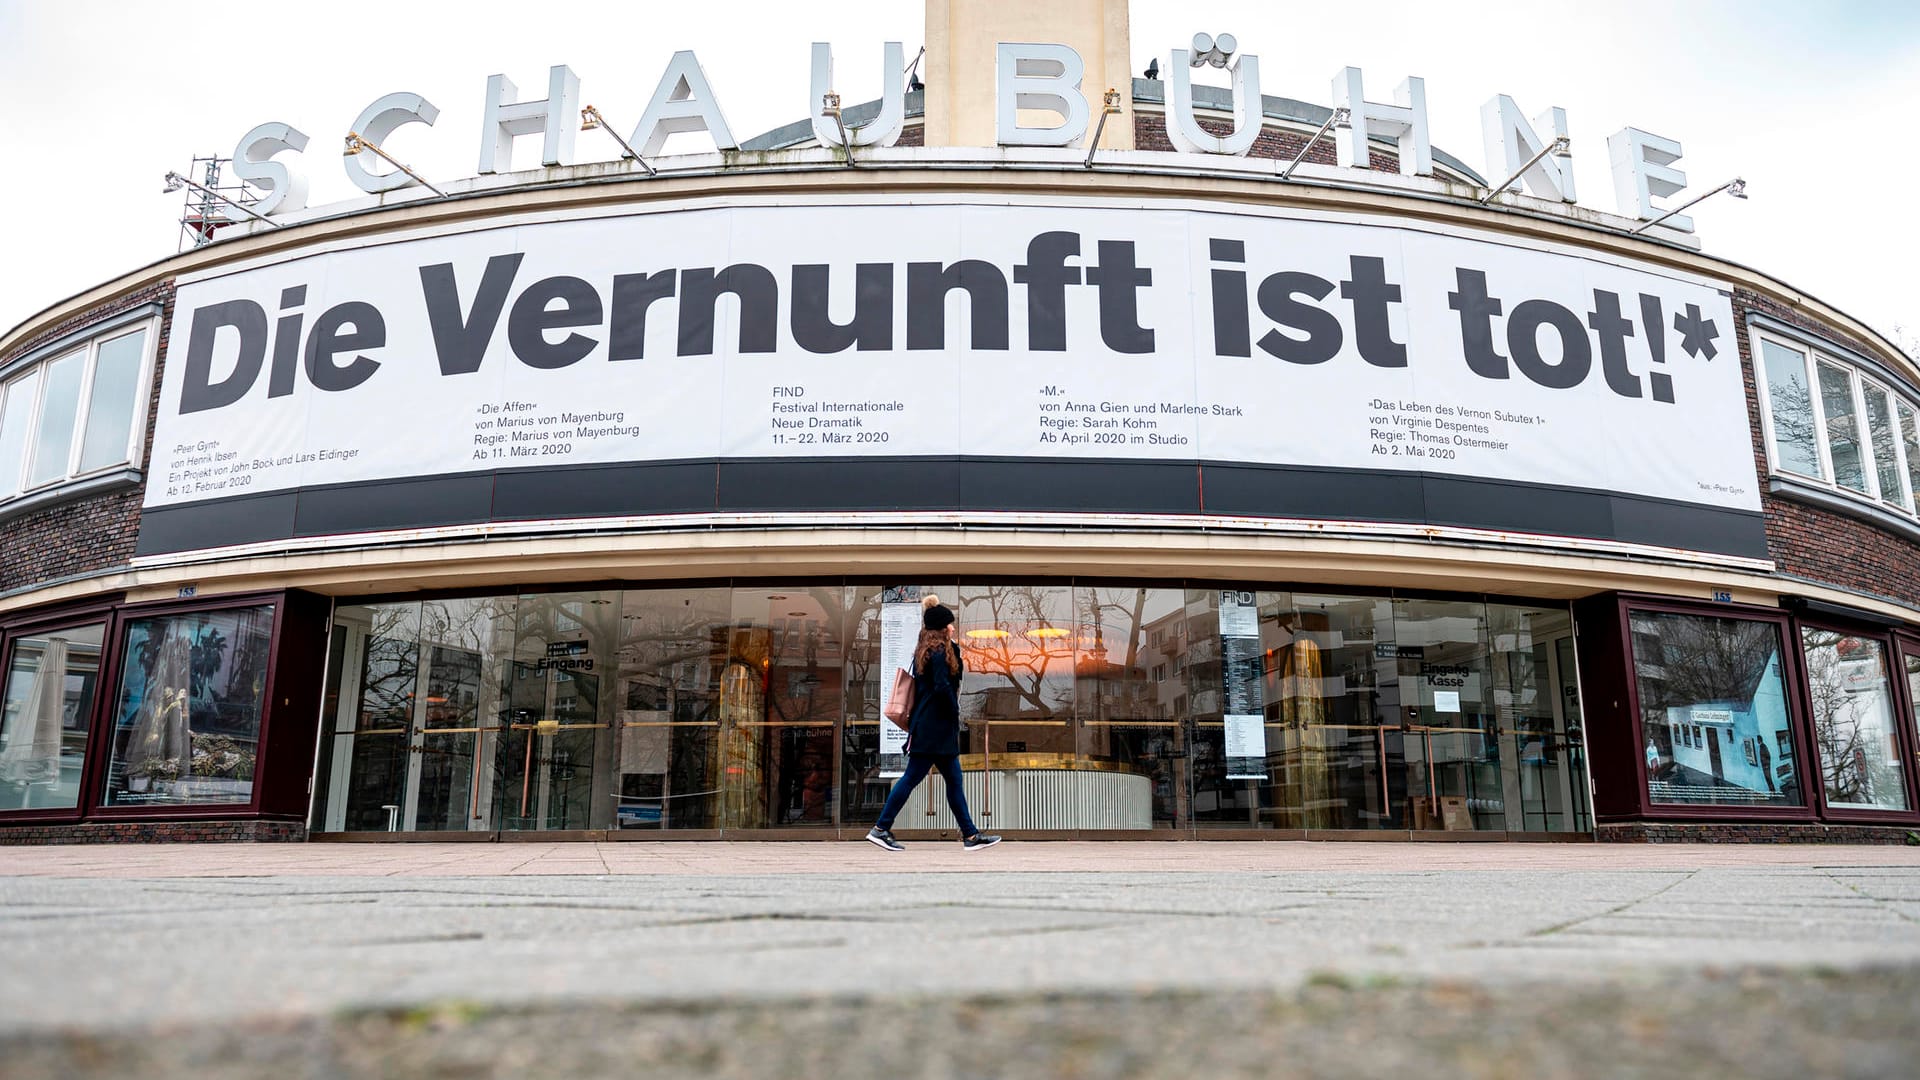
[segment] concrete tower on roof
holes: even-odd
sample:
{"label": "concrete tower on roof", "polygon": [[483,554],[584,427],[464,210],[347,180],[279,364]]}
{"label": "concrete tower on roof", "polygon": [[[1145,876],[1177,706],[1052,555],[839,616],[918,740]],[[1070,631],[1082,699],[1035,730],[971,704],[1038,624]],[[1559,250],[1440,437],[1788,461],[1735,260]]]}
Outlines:
{"label": "concrete tower on roof", "polygon": [[[1102,149],[1134,149],[1128,0],[1051,0],[1045,4],[1022,0],[926,0],[926,146],[993,146],[997,143],[995,128],[996,51],[998,43],[1019,41],[1067,44],[1080,54],[1087,68],[1082,87],[1091,114],[1098,117],[1104,91],[1112,87],[1121,91],[1120,113],[1105,126],[1100,143]],[[1022,109],[1022,123],[1047,123],[1047,113]]]}

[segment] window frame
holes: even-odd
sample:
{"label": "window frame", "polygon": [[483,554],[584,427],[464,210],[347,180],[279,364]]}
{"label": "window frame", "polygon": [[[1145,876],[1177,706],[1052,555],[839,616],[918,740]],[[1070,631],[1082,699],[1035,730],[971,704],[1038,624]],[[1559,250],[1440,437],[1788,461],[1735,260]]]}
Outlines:
{"label": "window frame", "polygon": [[[1812,358],[1812,368],[1815,380],[1813,386],[1822,428],[1826,433],[1823,450],[1832,484],[1836,489],[1878,503],[1878,483],[1868,434],[1863,427],[1865,418],[1860,398],[1858,376],[1852,367],[1833,358],[1814,352]],[[1833,370],[1846,380],[1846,398],[1851,407],[1853,436],[1858,446],[1858,466],[1863,486],[1857,489],[1841,483],[1833,457],[1833,432],[1831,422],[1827,416],[1825,388],[1817,381],[1825,368]]]}
{"label": "window frame", "polygon": [[[1800,481],[1843,490],[1833,478],[1824,412],[1817,402],[1818,389],[1811,350],[1799,343],[1774,334],[1756,330],[1753,336],[1754,378],[1761,411],[1763,438],[1770,473],[1790,477]],[[1781,463],[1764,346],[1769,343],[1800,356],[1802,377],[1808,388],[1808,398],[1813,424],[1814,456],[1821,475],[1815,476],[1788,468]]]}
{"label": "window frame", "polygon": [[[161,333],[160,306],[152,303],[84,328],[0,365],[0,410],[4,410],[6,396],[23,379],[38,375],[16,477],[18,489],[0,498],[0,516],[5,516],[17,504],[42,501],[42,496],[70,487],[126,473],[137,474],[145,468],[147,421],[155,393],[154,382]],[[81,469],[102,346],[136,334],[143,334],[126,439],[125,453],[110,464]],[[81,358],[80,382],[64,468],[50,480],[31,481],[44,425],[49,370],[56,364],[77,356]]]}
{"label": "window frame", "polygon": [[87,813],[87,804],[100,743],[100,725],[107,710],[103,703],[104,685],[111,659],[107,652],[117,628],[116,609],[122,597],[114,596],[37,612],[21,620],[0,625],[0,679],[4,677],[10,666],[12,647],[17,639],[76,626],[99,624],[103,629],[102,654],[96,691],[90,710],[87,739],[77,805],[71,808],[38,808],[0,811],[0,822],[10,826],[35,823],[70,824],[79,822]]}
{"label": "window frame", "polygon": [[[1900,668],[1902,652],[1900,641],[1886,629],[1821,618],[1792,618],[1795,660],[1798,671],[1795,689],[1796,706],[1805,719],[1799,735],[1808,755],[1804,760],[1812,767],[1803,778],[1803,786],[1817,802],[1818,816],[1828,822],[1869,824],[1910,823],[1920,819],[1920,804],[1915,773],[1920,767],[1915,750],[1916,737],[1910,712],[1903,714],[1905,673]],[[1907,799],[1908,810],[1828,804],[1824,779],[1824,763],[1820,758],[1811,693],[1811,681],[1806,671],[1804,631],[1809,629],[1837,633],[1873,641],[1880,644],[1884,675],[1893,682],[1889,692],[1894,733],[1902,759],[1902,781]]]}
{"label": "window frame", "polygon": [[[276,713],[274,702],[287,623],[288,591],[267,591],[206,599],[171,600],[114,607],[109,632],[110,653],[103,669],[103,689],[96,699],[96,725],[92,737],[83,794],[84,819],[88,822],[211,819],[258,819],[264,815],[263,800],[268,783],[266,754]],[[269,606],[274,608],[267,648],[268,658],[257,743],[260,749],[248,802],[239,803],[128,805],[103,805],[113,757],[114,720],[126,661],[127,635],[131,623],[139,620]]]}
{"label": "window frame", "polygon": [[1878,492],[1880,505],[1892,510],[1912,515],[1916,512],[1916,492],[1910,490],[1910,472],[1905,450],[1900,408],[1903,402],[1920,415],[1920,403],[1913,398],[1903,396],[1895,386],[1856,368],[1854,383],[1865,431],[1864,443],[1868,449],[1875,487],[1879,487],[1881,465],[1872,430],[1872,413],[1866,408],[1869,389],[1876,390],[1886,397],[1894,460],[1891,465],[1895,472],[1895,480],[1900,489],[1898,502],[1888,502],[1884,491]]}
{"label": "window frame", "polygon": [[[1634,773],[1639,821],[1743,821],[1797,823],[1817,821],[1825,804],[1816,804],[1806,765],[1812,760],[1810,708],[1805,699],[1803,666],[1796,621],[1785,610],[1741,604],[1701,603],[1648,595],[1622,594],[1619,599],[1619,646],[1624,664],[1626,700],[1634,741]],[[1646,760],[1637,748],[1645,736],[1638,671],[1633,649],[1632,618],[1635,613],[1674,615],[1771,623],[1779,634],[1783,687],[1795,757],[1794,777],[1802,800],[1799,806],[1661,803],[1652,801]]]}
{"label": "window frame", "polygon": [[[1892,633],[1892,651],[1889,658],[1895,683],[1894,692],[1896,719],[1904,738],[1908,739],[1909,755],[1906,764],[1920,774],[1920,694],[1916,694],[1906,668],[1909,658],[1920,660],[1920,631],[1903,630]],[[1909,783],[1916,789],[1920,789],[1920,775]]]}
{"label": "window frame", "polygon": [[[1920,391],[1883,369],[1848,352],[1772,324],[1749,320],[1750,355],[1769,475],[1782,481],[1828,493],[1894,516],[1909,526],[1920,517],[1920,491],[1912,490],[1912,463],[1908,461],[1900,411],[1904,405],[1920,421]],[[1813,419],[1816,460],[1823,475],[1815,476],[1790,469],[1782,463],[1765,357],[1766,345],[1796,353],[1801,361]],[[1845,373],[1861,450],[1860,465],[1866,486],[1864,492],[1840,483],[1835,475],[1827,416],[1818,381],[1821,364]],[[1878,459],[1867,402],[1867,387],[1885,394],[1889,405],[1895,474],[1901,489],[1898,502],[1888,501],[1881,490]]]}

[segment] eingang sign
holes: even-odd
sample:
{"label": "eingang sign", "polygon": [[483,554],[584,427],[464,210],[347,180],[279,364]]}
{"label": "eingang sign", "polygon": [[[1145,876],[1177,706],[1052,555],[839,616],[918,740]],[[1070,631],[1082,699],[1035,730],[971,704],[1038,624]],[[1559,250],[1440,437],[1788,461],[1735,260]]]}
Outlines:
{"label": "eingang sign", "polygon": [[1506,529],[1764,558],[1748,413],[1728,297],[1707,282],[1586,256],[1407,226],[1184,208],[969,204],[960,201],[651,209],[631,216],[530,223],[314,255],[187,283],[179,289],[147,492],[142,554],[298,536],[490,521],[741,510],[1062,510],[1413,522]]}

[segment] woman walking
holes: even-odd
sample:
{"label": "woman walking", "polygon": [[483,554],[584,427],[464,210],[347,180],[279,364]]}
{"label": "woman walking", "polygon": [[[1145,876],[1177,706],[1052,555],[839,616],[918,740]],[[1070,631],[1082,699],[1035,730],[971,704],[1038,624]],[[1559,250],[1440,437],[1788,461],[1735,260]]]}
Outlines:
{"label": "woman walking", "polygon": [[865,839],[892,852],[905,850],[889,831],[911,793],[936,768],[944,779],[949,807],[962,834],[964,849],[972,852],[1000,842],[1000,836],[981,833],[970,819],[964,795],[960,765],[958,690],[964,666],[959,648],[953,641],[954,612],[931,594],[923,600],[923,625],[909,670],[914,679],[915,695],[908,725],[908,766],[891,790],[878,820]]}

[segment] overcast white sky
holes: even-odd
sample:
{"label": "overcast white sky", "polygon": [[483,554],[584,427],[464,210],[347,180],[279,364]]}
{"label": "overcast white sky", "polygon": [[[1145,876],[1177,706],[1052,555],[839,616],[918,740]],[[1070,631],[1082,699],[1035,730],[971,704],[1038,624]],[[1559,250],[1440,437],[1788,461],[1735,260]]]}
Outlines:
{"label": "overcast white sky", "polygon": [[[739,139],[805,115],[810,41],[833,41],[841,93],[851,102],[879,95],[879,42],[902,40],[910,57],[924,39],[920,0],[844,0],[831,6],[770,0],[597,4],[361,2],[216,8],[95,0],[0,0],[0,196],[10,227],[0,270],[0,331],[50,304],[176,250],[181,196],[161,194],[162,175],[198,154],[230,154],[240,135],[261,121],[286,121],[313,137],[305,157],[313,206],[354,196],[335,149],[360,109],[388,91],[417,91],[442,109],[437,126],[402,128],[388,148],[433,179],[472,176],[478,159],[480,107],[488,74],[507,73],[529,97],[543,96],[548,65],[566,62],[581,77],[583,97],[624,126],[635,123],[673,50],[696,49]],[[1694,212],[1707,251],[1766,271],[1885,330],[1920,331],[1920,216],[1908,191],[1920,169],[1920,6],[1898,0],[1808,3],[1779,0],[1607,0],[1499,6],[1348,0],[1324,8],[1307,3],[1132,0],[1134,72],[1201,31],[1235,33],[1243,51],[1261,55],[1264,92],[1327,104],[1332,74],[1349,63],[1366,70],[1370,98],[1383,101],[1406,74],[1426,77],[1433,143],[1486,173],[1477,109],[1495,93],[1511,93],[1529,116],[1553,104],[1568,108],[1581,204],[1615,210],[1604,138],[1628,124],[1682,141],[1690,184],[1702,191],[1738,173],[1750,181],[1750,202],[1715,197]],[[612,140],[582,132],[580,159],[613,158]],[[536,163],[537,138],[517,144],[517,165]],[[697,136],[676,136],[668,150],[698,149]]]}

